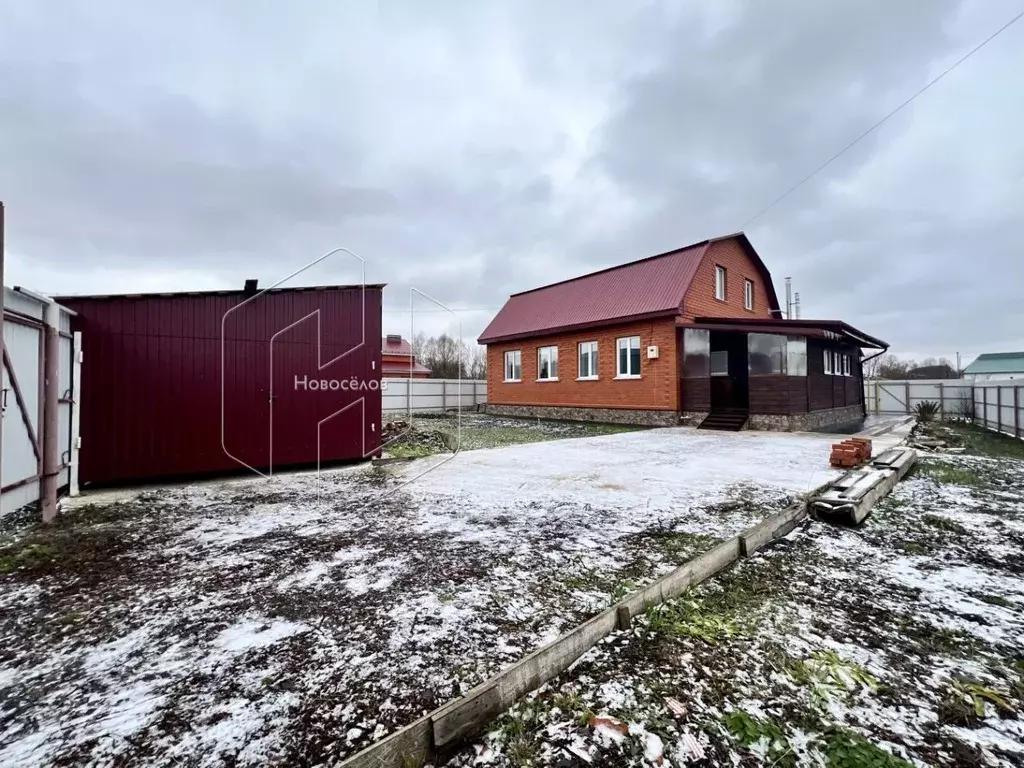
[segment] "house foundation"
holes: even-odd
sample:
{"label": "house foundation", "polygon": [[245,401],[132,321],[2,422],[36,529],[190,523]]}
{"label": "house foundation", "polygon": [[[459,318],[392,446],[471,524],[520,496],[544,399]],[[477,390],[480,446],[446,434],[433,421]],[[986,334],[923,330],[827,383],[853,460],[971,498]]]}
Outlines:
{"label": "house foundation", "polygon": [[624,409],[519,405],[503,404],[487,404],[485,412],[492,415],[531,418],[539,418],[555,420],[586,421],[656,427],[678,426],[679,422],[679,415],[677,411],[642,409]]}

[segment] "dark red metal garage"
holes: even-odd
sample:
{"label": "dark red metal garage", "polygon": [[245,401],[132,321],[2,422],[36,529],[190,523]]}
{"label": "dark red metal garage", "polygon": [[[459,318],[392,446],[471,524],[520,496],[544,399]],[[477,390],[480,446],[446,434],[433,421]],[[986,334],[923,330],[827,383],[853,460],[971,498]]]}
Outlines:
{"label": "dark red metal garage", "polygon": [[274,289],[258,293],[252,280],[246,290],[191,293],[61,297],[57,301],[77,312],[72,329],[82,332],[81,455],[80,482],[109,483],[221,473],[252,467],[263,471],[365,458],[379,451],[381,420],[381,285]]}

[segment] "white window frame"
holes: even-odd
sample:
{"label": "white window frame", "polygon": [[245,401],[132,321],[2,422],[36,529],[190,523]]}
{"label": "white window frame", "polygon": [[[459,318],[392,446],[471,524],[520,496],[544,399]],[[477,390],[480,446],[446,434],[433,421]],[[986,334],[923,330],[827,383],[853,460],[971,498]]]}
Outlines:
{"label": "white window frame", "polygon": [[[537,348],[537,376],[536,381],[541,382],[554,381],[558,381],[558,348],[556,344]],[[541,377],[541,360],[544,353],[548,353],[548,362],[549,374],[553,370],[555,374],[554,376]]]}
{"label": "white window frame", "polygon": [[752,280],[745,278],[744,281],[744,306],[745,310],[752,311],[754,308],[754,284]]}
{"label": "white window frame", "polygon": [[851,377],[851,360],[849,354],[843,354],[842,359],[842,375],[846,377]]}
{"label": "white window frame", "polygon": [[[522,371],[521,364],[521,350],[509,350],[504,353],[504,373],[505,375],[504,382],[509,383],[516,383],[522,381],[521,375]],[[514,374],[515,368],[519,368],[519,377],[513,378],[509,378],[510,362],[510,358],[512,362],[512,369]]]}
{"label": "white window frame", "polygon": [[[582,381],[598,380],[599,376],[597,365],[598,357],[598,342],[595,340],[578,342],[577,367],[577,380]],[[588,354],[590,373],[584,377],[582,374],[582,359],[585,350]]]}
{"label": "white window frame", "polygon": [[[639,336],[630,336],[616,338],[616,379],[637,379],[641,378],[642,372],[642,354],[638,354],[638,369],[634,374],[629,370],[632,357],[631,353],[632,349],[642,350],[642,347]],[[626,358],[626,372],[623,373],[621,365],[621,351],[624,347],[627,351]]]}
{"label": "white window frame", "polygon": [[828,349],[823,350],[824,372],[825,375],[833,375],[833,351]]}
{"label": "white window frame", "polygon": [[723,301],[727,301],[727,270],[725,267],[715,264],[715,296],[716,300]]}

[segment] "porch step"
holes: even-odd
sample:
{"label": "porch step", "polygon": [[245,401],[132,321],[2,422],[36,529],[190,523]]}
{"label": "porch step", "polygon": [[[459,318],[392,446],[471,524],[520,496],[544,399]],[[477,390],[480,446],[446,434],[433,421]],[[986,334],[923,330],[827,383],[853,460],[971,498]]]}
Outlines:
{"label": "porch step", "polygon": [[736,411],[731,410],[725,411],[713,412],[700,423],[697,429],[707,429],[727,431],[740,431],[745,424],[748,418],[748,413],[744,411]]}

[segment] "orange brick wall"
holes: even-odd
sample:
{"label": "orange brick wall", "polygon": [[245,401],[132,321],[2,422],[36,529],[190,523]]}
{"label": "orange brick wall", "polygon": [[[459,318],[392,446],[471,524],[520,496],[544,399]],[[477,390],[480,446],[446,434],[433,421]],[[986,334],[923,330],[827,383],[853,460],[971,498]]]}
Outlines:
{"label": "orange brick wall", "polygon": [[[492,404],[637,409],[678,410],[678,369],[675,318],[666,318],[625,324],[584,331],[488,345],[488,402]],[[641,351],[641,379],[616,380],[616,339],[620,337],[640,335]],[[598,341],[598,380],[578,381],[578,342]],[[558,345],[559,381],[537,382],[537,348]],[[521,383],[504,383],[504,352],[517,349],[522,353]],[[658,345],[660,357],[651,360],[646,357],[647,345]]]}
{"label": "orange brick wall", "polygon": [[[706,254],[683,300],[683,317],[689,320],[699,317],[771,318],[767,291],[759,271],[736,240],[732,239],[713,243]],[[724,266],[727,271],[726,302],[715,299],[715,265]],[[744,278],[754,281],[754,307],[752,311],[744,309]]]}

